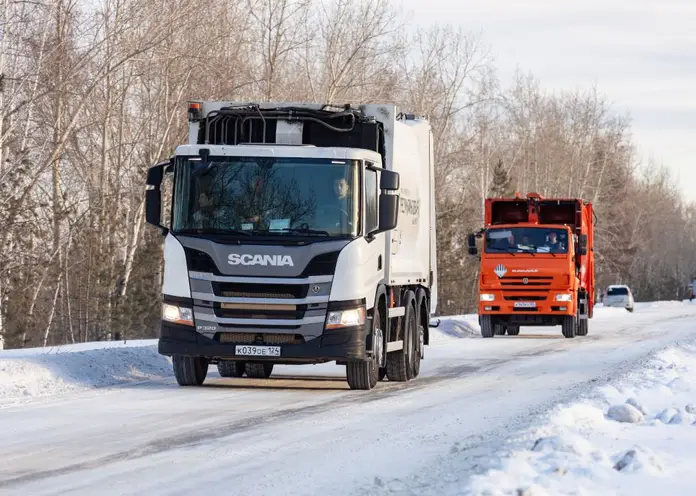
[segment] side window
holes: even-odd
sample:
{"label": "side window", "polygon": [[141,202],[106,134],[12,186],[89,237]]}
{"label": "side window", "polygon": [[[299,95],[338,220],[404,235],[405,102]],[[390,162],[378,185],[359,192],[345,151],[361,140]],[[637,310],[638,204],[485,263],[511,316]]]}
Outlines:
{"label": "side window", "polygon": [[367,234],[373,231],[379,227],[378,220],[378,189],[377,172],[372,170],[365,170],[365,224],[366,228],[365,233]]}

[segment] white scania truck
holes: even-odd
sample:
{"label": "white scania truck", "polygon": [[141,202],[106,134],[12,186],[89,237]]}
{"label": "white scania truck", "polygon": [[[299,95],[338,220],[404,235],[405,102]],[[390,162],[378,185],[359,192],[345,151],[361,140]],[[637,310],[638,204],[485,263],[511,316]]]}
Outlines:
{"label": "white scania truck", "polygon": [[[269,378],[275,364],[309,364],[333,361],[345,367],[350,389],[373,389],[379,380],[407,381],[417,377],[429,336],[429,316],[436,311],[437,279],[432,127],[426,120],[398,112],[394,104],[333,107],[306,103],[235,103],[197,100],[188,106],[189,143],[177,147],[173,157],[150,168],[147,179],[146,219],[164,234],[164,268],[159,353],[172,357],[174,374],[180,385],[202,385],[210,364],[216,364],[222,377]],[[162,225],[162,183],[164,177],[172,177],[170,221]]]}

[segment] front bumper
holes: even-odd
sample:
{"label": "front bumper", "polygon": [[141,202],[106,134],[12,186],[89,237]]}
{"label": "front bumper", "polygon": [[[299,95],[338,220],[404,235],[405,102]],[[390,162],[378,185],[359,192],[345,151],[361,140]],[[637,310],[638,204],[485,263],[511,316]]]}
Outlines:
{"label": "front bumper", "polygon": [[504,295],[501,290],[481,290],[480,293],[493,294],[495,299],[491,301],[479,301],[478,309],[479,315],[485,314],[492,315],[576,315],[576,304],[575,297],[570,301],[556,301],[555,299],[557,294],[565,294],[570,293],[574,295],[572,291],[550,291],[546,293],[535,292],[526,294],[523,292],[510,292],[506,291]]}
{"label": "front bumper", "polygon": [[235,343],[221,342],[215,338],[211,338],[197,332],[191,327],[162,322],[158,346],[158,352],[165,356],[179,355],[205,357],[211,359],[220,359],[244,361],[271,361],[275,363],[318,363],[337,360],[362,360],[367,358],[366,347],[366,326],[361,326],[332,330],[326,330],[321,336],[299,344],[287,344],[271,345],[280,347],[280,356],[249,356],[236,354],[236,346],[249,346],[248,343]]}

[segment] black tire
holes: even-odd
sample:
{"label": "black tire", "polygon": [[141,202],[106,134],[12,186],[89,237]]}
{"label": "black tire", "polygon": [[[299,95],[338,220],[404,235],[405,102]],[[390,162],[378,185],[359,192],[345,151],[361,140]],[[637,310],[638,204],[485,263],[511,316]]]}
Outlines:
{"label": "black tire", "polygon": [[[372,356],[369,360],[357,360],[349,361],[346,365],[346,376],[348,385],[351,390],[370,390],[376,386],[377,382],[385,376],[380,374],[379,357],[374,352]],[[382,327],[381,316],[378,305],[374,309],[372,336],[378,336],[382,341],[378,348],[383,352],[384,348],[384,335],[381,331]]]}
{"label": "black tire", "polygon": [[577,324],[577,320],[575,316],[564,316],[562,324],[562,333],[565,338],[573,338],[576,336]]}
{"label": "black tire", "polygon": [[379,367],[378,380],[378,381],[382,381],[386,378],[387,374],[387,370],[386,367],[381,367],[380,369]]}
{"label": "black tire", "polygon": [[587,318],[579,318],[577,321],[577,326],[576,335],[579,336],[587,336],[589,327],[589,319]]}
{"label": "black tire", "polygon": [[263,379],[269,378],[271,375],[273,370],[274,364],[269,362],[264,362],[262,363],[245,363],[245,371],[246,375],[250,378]]}
{"label": "black tire", "polygon": [[520,329],[520,327],[518,326],[508,326],[507,329],[507,334],[510,336],[515,336],[519,335]]}
{"label": "black tire", "polygon": [[413,358],[412,363],[411,378],[417,378],[420,372],[421,360],[421,349],[423,345],[420,343],[424,343],[424,329],[421,323],[417,319],[416,326],[416,331],[413,335]]}
{"label": "black tire", "polygon": [[245,373],[245,362],[242,362],[230,360],[220,360],[217,365],[218,370],[220,377],[242,377]]}
{"label": "black tire", "polygon": [[172,360],[174,374],[178,384],[181,386],[198,386],[202,385],[207,375],[209,361],[207,359],[200,357],[173,355]]}
{"label": "black tire", "polygon": [[481,315],[480,318],[481,335],[485,338],[492,338],[494,335],[494,328],[491,315]]}
{"label": "black tire", "polygon": [[494,327],[494,331],[495,335],[501,335],[501,336],[506,334],[506,327],[502,325],[498,324],[495,324]]}
{"label": "black tire", "polygon": [[414,308],[411,304],[411,300],[408,296],[405,298],[406,304],[406,308],[403,320],[403,348],[399,350],[387,354],[387,376],[390,381],[399,382],[405,382],[412,378],[412,355],[414,350],[413,345],[413,336],[416,332],[416,324]]}

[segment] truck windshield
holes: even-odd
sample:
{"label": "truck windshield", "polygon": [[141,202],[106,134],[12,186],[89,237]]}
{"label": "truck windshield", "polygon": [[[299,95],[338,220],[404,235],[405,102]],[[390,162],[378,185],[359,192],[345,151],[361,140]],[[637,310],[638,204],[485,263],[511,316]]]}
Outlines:
{"label": "truck windshield", "polygon": [[487,229],[485,237],[485,253],[500,253],[504,252],[519,253],[529,252],[534,253],[568,253],[568,235],[566,230],[554,228],[532,227],[517,227],[515,228],[499,228]]}
{"label": "truck windshield", "polygon": [[176,232],[193,232],[201,234],[283,235],[356,236],[358,231],[358,170],[356,161],[300,158],[234,157],[210,157],[206,165],[197,157],[178,157],[175,163],[175,174],[172,228]]}

